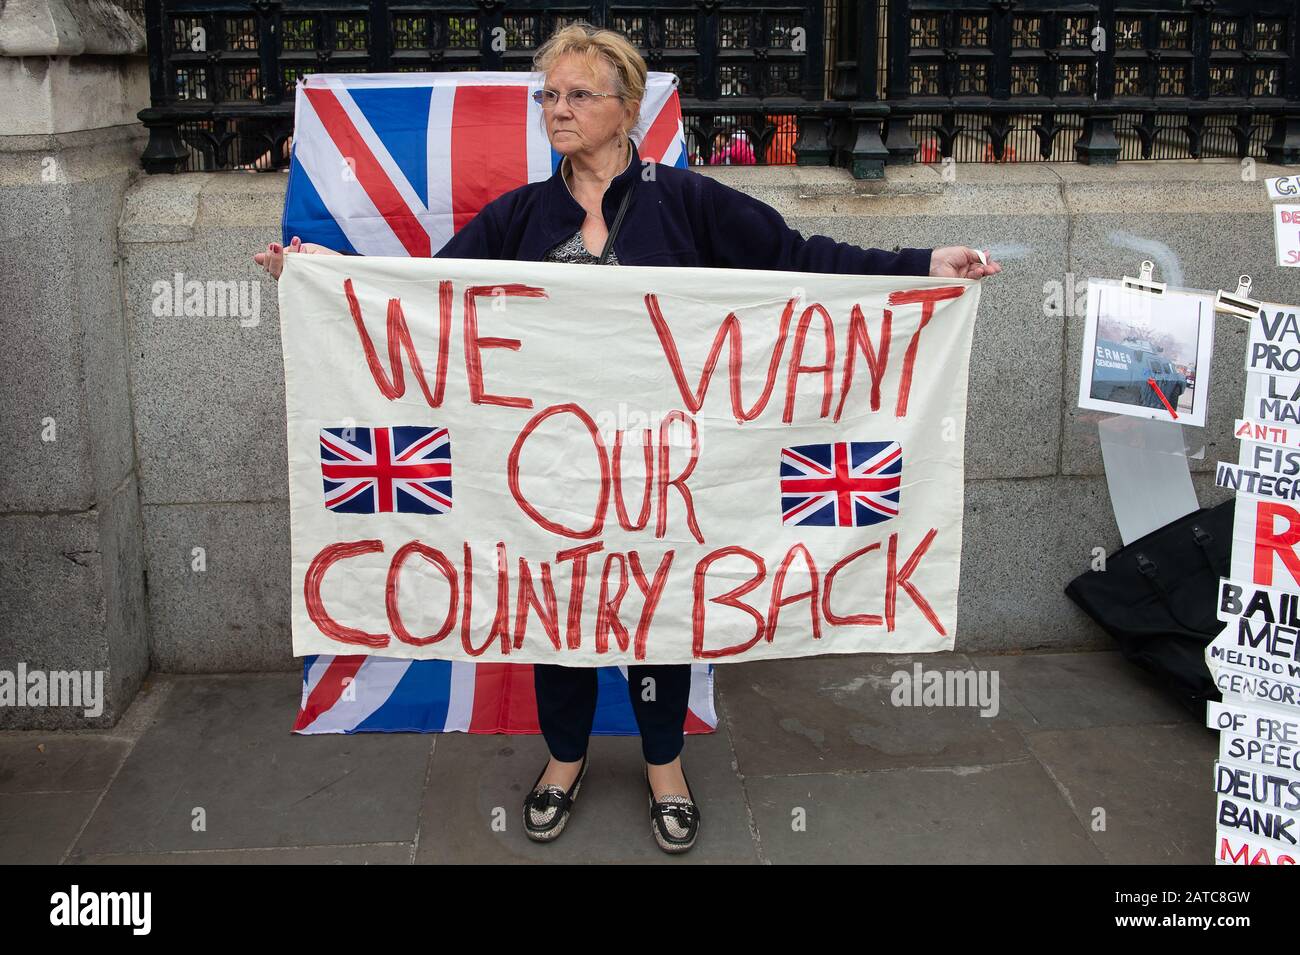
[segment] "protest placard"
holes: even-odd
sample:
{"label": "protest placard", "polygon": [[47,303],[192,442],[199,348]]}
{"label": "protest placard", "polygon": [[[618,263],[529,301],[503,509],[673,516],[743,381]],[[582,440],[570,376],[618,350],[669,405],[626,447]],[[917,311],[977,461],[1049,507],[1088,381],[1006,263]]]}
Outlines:
{"label": "protest placard", "polygon": [[280,283],[289,449],[294,651],[596,666],[636,662],[682,663],[873,651],[926,652],[953,648],[961,547],[965,407],[969,351],[980,286],[972,280],[635,267],[603,269],[545,263],[292,255]]}
{"label": "protest placard", "polygon": [[[1290,447],[1290,425],[1300,424],[1300,377],[1283,373],[1248,371],[1242,414],[1234,431],[1240,440],[1237,465],[1230,469],[1221,461],[1219,472],[1231,487],[1244,471],[1256,474],[1256,480],[1267,479],[1272,490],[1293,484],[1300,473],[1300,450]],[[1300,591],[1300,509],[1291,500],[1240,492],[1235,501],[1231,576],[1236,582]],[[1265,303],[1250,325],[1247,359],[1248,369],[1254,362],[1280,361],[1281,350],[1300,335],[1300,320],[1295,307]],[[1261,432],[1256,428],[1283,427],[1285,432]],[[1285,440],[1274,440],[1285,433]]]}
{"label": "protest placard", "polygon": [[1291,267],[1300,266],[1300,205],[1290,204],[1278,204],[1273,206],[1275,243],[1278,266]]}
{"label": "protest placard", "polygon": [[1234,831],[1272,840],[1280,844],[1295,847],[1300,839],[1300,816],[1282,810],[1265,807],[1219,794],[1217,801],[1217,826],[1222,831]]}
{"label": "protest placard", "polygon": [[1267,838],[1246,834],[1235,830],[1220,828],[1216,830],[1215,864],[1258,865],[1296,865],[1297,848]]}
{"label": "protest placard", "polygon": [[[1281,681],[1300,682],[1300,594],[1279,588],[1258,585],[1249,581],[1221,578],[1216,615],[1228,624],[1216,637],[1207,650],[1207,660],[1212,668],[1222,664],[1257,674],[1270,675]],[[1234,539],[1234,552],[1240,547]]]}
{"label": "protest placard", "polygon": [[[1251,420],[1267,423],[1300,424],[1300,378],[1293,376],[1248,372],[1244,415]],[[1252,434],[1236,436],[1256,441]]]}
{"label": "protest placard", "polygon": [[1220,732],[1220,761],[1279,770],[1282,774],[1294,776],[1300,773],[1300,745],[1274,742],[1243,735],[1224,730]]}
{"label": "protest placard", "polygon": [[1215,484],[1236,490],[1229,578],[1220,578],[1216,617],[1226,625],[1205,648],[1205,661],[1224,700],[1207,704],[1207,725],[1220,731],[1220,761],[1215,764],[1215,788],[1218,795],[1216,863],[1293,864],[1297,817],[1292,815],[1300,790],[1300,680],[1300,510],[1293,502],[1300,498],[1300,382],[1300,320],[1294,307],[1264,303],[1250,322],[1242,416],[1235,421],[1234,434],[1239,440],[1237,463],[1217,462]]}
{"label": "protest placard", "polygon": [[1300,811],[1300,778],[1288,776],[1273,770],[1216,761],[1214,767],[1215,793],[1291,812]]}
{"label": "protest placard", "polygon": [[1264,179],[1269,199],[1294,199],[1300,196],[1300,177],[1294,176],[1284,176]]}
{"label": "protest placard", "polygon": [[1218,730],[1226,730],[1268,741],[1293,744],[1300,743],[1300,713],[1267,703],[1245,700],[1228,700],[1221,702],[1210,700],[1207,704],[1207,727]]}
{"label": "protest placard", "polygon": [[1249,336],[1245,368],[1251,372],[1295,376],[1300,370],[1300,317],[1294,307],[1265,304],[1257,316],[1249,322]]}

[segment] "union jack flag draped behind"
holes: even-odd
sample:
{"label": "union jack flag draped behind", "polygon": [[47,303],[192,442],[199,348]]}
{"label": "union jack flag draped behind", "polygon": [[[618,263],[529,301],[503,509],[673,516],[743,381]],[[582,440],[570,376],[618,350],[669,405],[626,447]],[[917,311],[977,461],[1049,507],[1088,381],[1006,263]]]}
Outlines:
{"label": "union jack flag draped behind", "polygon": [[[429,257],[493,198],[526,183],[548,178],[560,159],[546,138],[541,109],[530,96],[544,84],[542,73],[433,73],[310,75],[299,81],[290,175],[282,225],[285,243],[294,235],[342,251],[371,255]],[[684,167],[688,165],[675,75],[651,72],[638,124],[632,134],[642,158]]]}
{"label": "union jack flag draped behind", "polygon": [[[282,226],[285,243],[294,236],[341,251],[365,255],[430,256],[489,201],[510,189],[549,177],[561,157],[551,149],[533,93],[543,85],[543,73],[431,73],[310,75],[297,86],[295,132]],[[408,732],[539,733],[531,666],[387,658],[368,655],[304,656],[302,699],[294,733]],[[439,511],[431,495],[450,497],[450,450],[445,443],[416,450],[420,465],[446,462],[447,473],[409,481],[380,477],[338,484],[347,474],[326,470],[339,466],[342,449],[365,462],[375,455],[375,440],[403,441],[398,455],[441,429],[400,426],[327,430],[322,433],[322,474],[328,499],[357,492],[330,509],[366,513],[380,509],[384,483],[392,485],[389,509],[419,511],[411,502],[422,497],[433,521]],[[675,76],[666,73],[650,73],[635,138],[641,157],[682,167],[688,165]],[[633,735],[638,731],[629,699],[625,667],[599,669],[594,734]],[[708,733],[717,728],[711,665],[694,665],[686,733]],[[331,431],[335,439],[360,439],[362,445],[325,449]]]}

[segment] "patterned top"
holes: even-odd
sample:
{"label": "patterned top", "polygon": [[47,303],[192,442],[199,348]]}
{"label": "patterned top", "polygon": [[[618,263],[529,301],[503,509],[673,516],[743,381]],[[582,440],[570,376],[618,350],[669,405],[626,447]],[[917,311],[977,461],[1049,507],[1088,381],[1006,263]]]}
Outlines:
{"label": "patterned top", "polygon": [[[567,240],[557,245],[547,253],[544,261],[583,264],[599,264],[599,256],[590,252],[586,249],[582,234],[580,230]],[[618,265],[617,256],[611,248],[610,256],[605,263],[609,265]]]}

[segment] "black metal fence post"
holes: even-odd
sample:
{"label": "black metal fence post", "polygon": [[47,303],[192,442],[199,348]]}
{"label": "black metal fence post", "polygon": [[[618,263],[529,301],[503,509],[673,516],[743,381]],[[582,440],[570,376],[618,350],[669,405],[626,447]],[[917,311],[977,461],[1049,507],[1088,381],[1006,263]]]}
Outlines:
{"label": "black metal fence post", "polygon": [[388,0],[370,0],[370,18],[368,36],[369,72],[388,72],[392,70],[392,25]]}
{"label": "black metal fence post", "polygon": [[884,168],[891,156],[884,143],[881,132],[882,126],[889,115],[889,107],[882,103],[859,103],[852,106],[853,139],[846,156],[849,170],[855,179],[879,179],[884,177]]}
{"label": "black metal fence post", "polygon": [[1210,78],[1210,13],[1215,5],[1215,0],[1190,0],[1189,5],[1193,11],[1191,30],[1191,52],[1189,89],[1191,100],[1188,105],[1188,124],[1187,131],[1189,155],[1193,158],[1201,159],[1206,116],[1209,108]]}
{"label": "black metal fence post", "polygon": [[801,98],[806,101],[822,101],[825,97],[825,50],[827,26],[825,16],[825,0],[805,0],[805,26],[804,45],[805,63],[803,80],[799,88]]}
{"label": "black metal fence post", "polygon": [[179,133],[179,118],[161,107],[167,100],[168,76],[167,39],[164,15],[164,0],[145,0],[146,35],[149,54],[149,75],[151,106],[140,112],[139,117],[149,133],[149,139],[141,158],[142,168],[151,173],[173,173],[180,170],[190,155]]}
{"label": "black metal fence post", "polygon": [[278,63],[279,41],[279,20],[281,0],[254,0],[252,5],[258,16],[258,41],[262,100],[265,104],[272,105],[281,103],[283,98],[282,79]]}
{"label": "black metal fence post", "polygon": [[813,166],[825,166],[830,164],[832,159],[832,150],[829,140],[829,129],[828,120],[823,110],[814,105],[800,105],[796,111],[798,135],[793,147],[798,165]]}
{"label": "black metal fence post", "polygon": [[697,36],[699,40],[698,90],[697,94],[700,99],[715,100],[719,95],[718,59],[719,29],[717,11],[721,0],[696,0],[696,5],[699,11],[697,19],[698,25]]}
{"label": "black metal fence post", "polygon": [[[907,105],[911,88],[910,50],[911,40],[910,0],[888,0],[886,90],[882,91],[887,97],[888,105],[884,140],[889,164],[900,165],[914,164],[919,147],[912,136],[911,124],[914,113]],[[872,44],[876,43],[875,22],[873,17],[872,30]]]}
{"label": "black metal fence post", "polygon": [[[804,80],[801,86],[801,95],[804,102],[795,108],[797,135],[793,148],[797,165],[822,166],[829,165],[832,158],[827,117],[816,106],[824,99],[824,46],[826,26],[822,0],[812,0],[806,7],[810,29],[806,37],[806,59]],[[837,20],[839,30],[843,30],[843,19]]]}
{"label": "black metal fence post", "polygon": [[832,94],[848,102],[849,107],[830,119],[832,129],[830,139],[836,164],[844,166],[858,179],[883,178],[885,164],[890,158],[882,137],[882,125],[888,114],[888,106],[878,101],[875,82],[877,59],[876,5],[874,0],[839,0],[837,11],[837,27],[840,39]]}
{"label": "black metal fence post", "polygon": [[[1095,54],[1093,85],[1093,105],[1085,114],[1082,134],[1074,146],[1078,162],[1095,165],[1113,165],[1119,160],[1120,146],[1115,134],[1115,122],[1119,112],[1114,102],[1116,23],[1115,0],[1099,0],[1096,25],[1101,33],[1093,33],[1093,46]],[[1098,40],[1101,48],[1097,49]]]}
{"label": "black metal fence post", "polygon": [[1300,17],[1300,0],[1293,0],[1290,12],[1290,28],[1287,43],[1287,62],[1282,92],[1286,102],[1275,116],[1271,137],[1265,146],[1265,154],[1269,161],[1276,164],[1293,165],[1300,164],[1300,65]]}

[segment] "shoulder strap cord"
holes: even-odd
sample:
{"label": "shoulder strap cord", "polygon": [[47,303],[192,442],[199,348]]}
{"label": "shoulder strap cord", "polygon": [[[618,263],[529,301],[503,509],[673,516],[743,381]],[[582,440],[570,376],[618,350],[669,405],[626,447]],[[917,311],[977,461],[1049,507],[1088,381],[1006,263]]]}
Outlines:
{"label": "shoulder strap cord", "polygon": [[620,228],[630,201],[633,185],[629,185],[625,193],[608,234],[607,239],[597,264],[607,264],[608,259],[613,250],[614,239]]}

